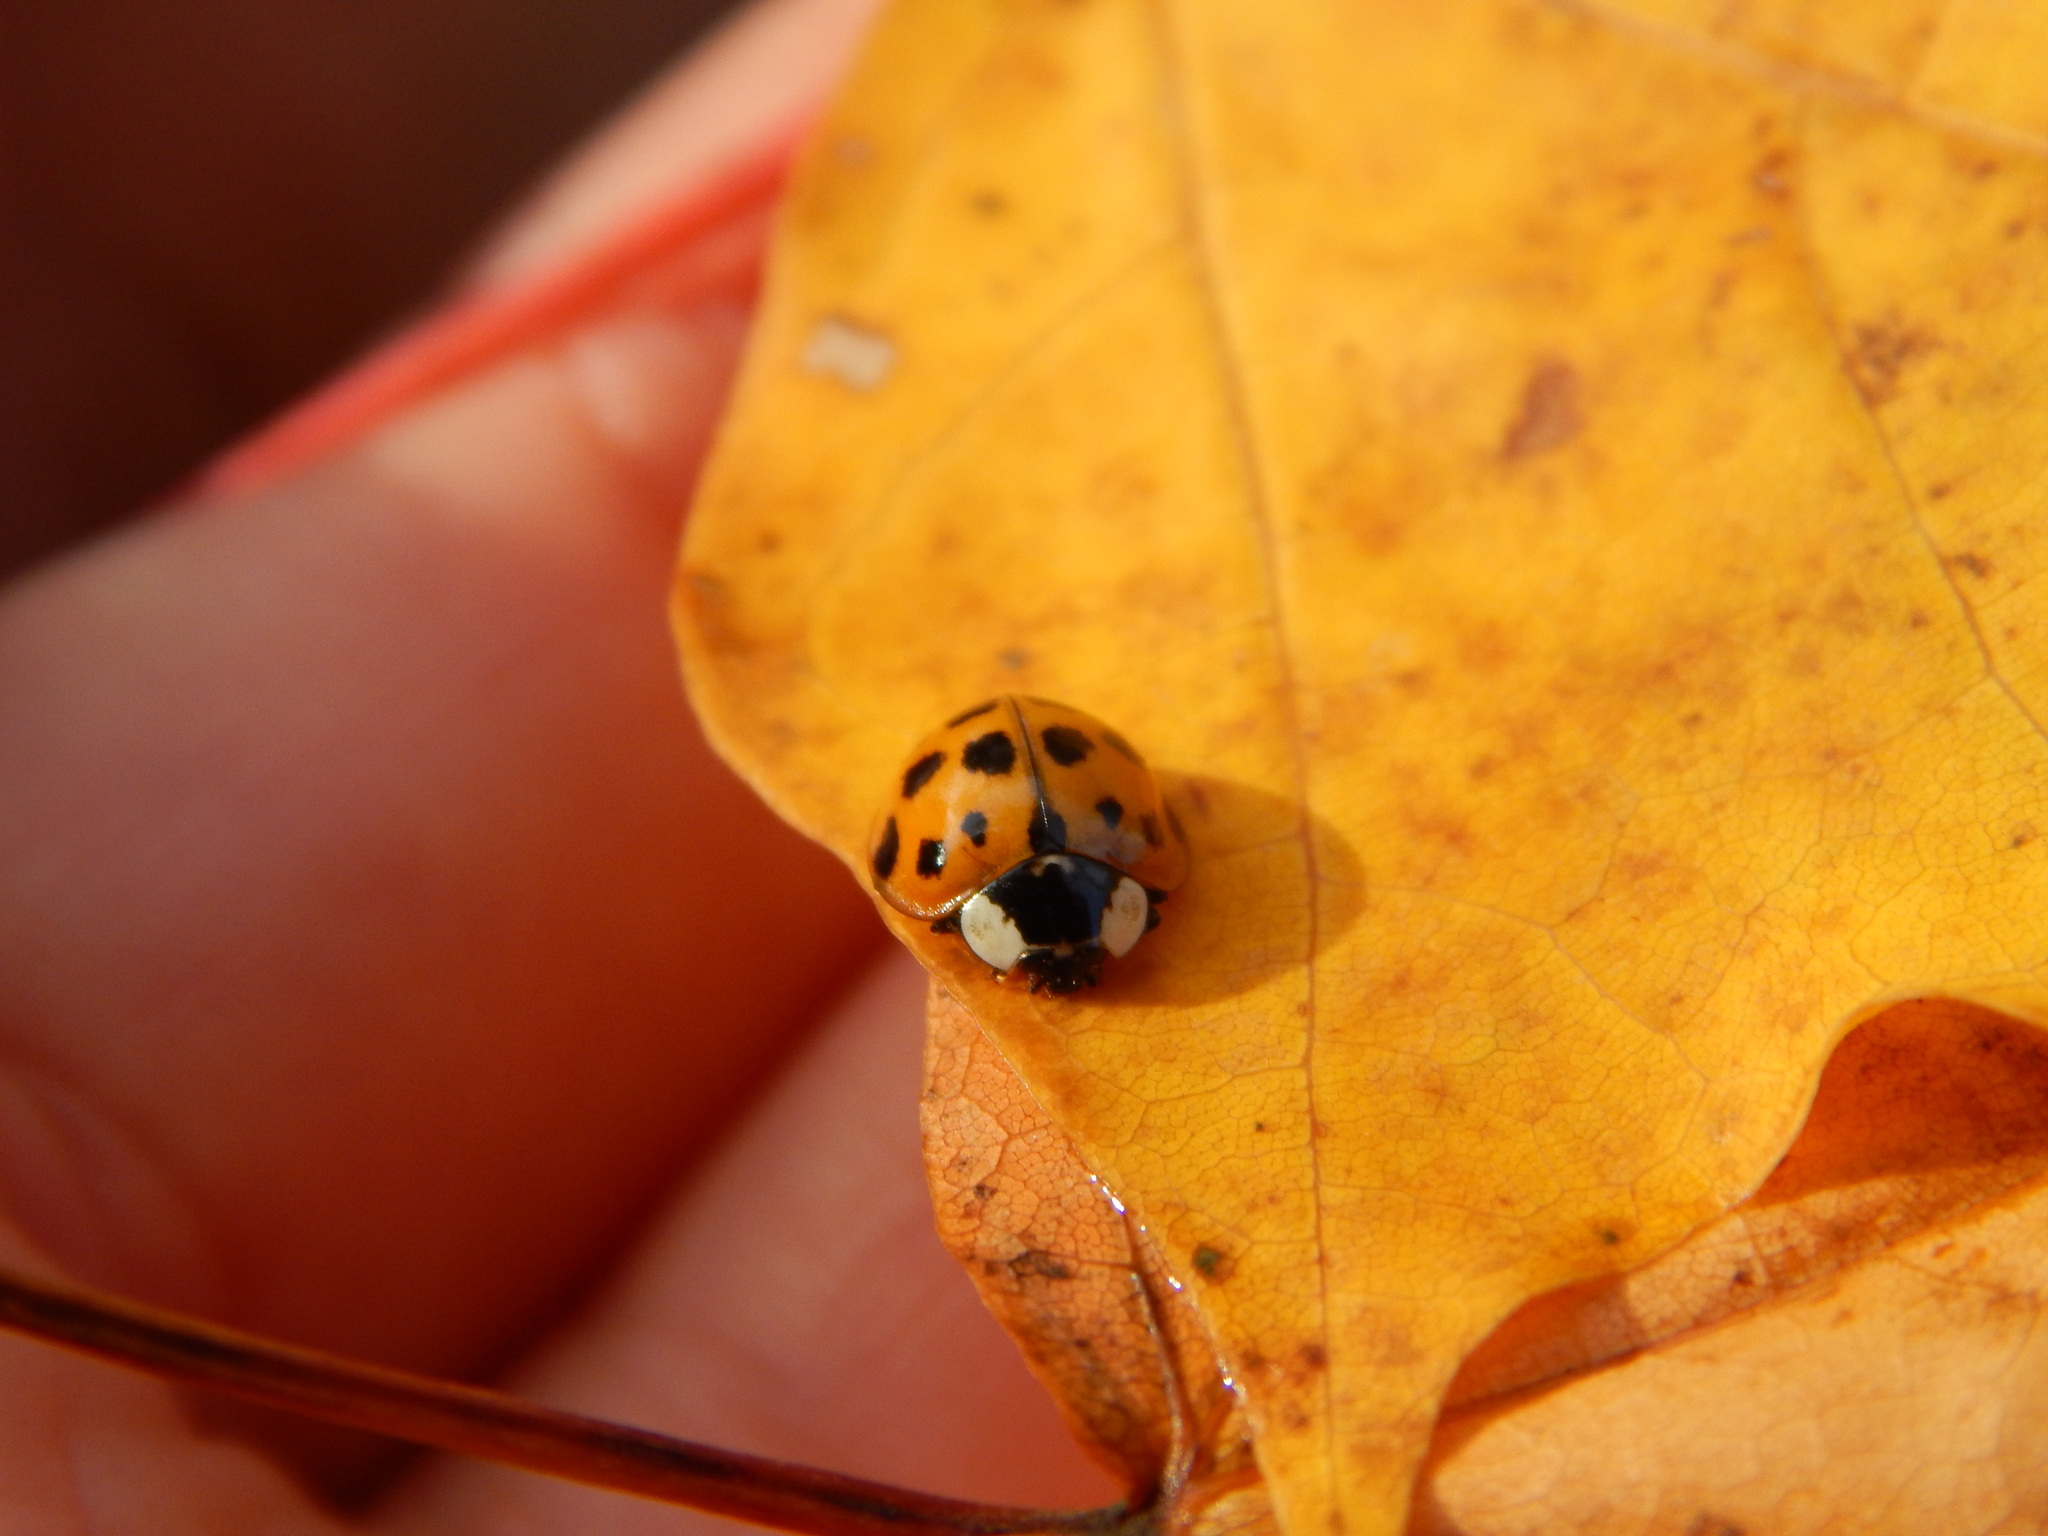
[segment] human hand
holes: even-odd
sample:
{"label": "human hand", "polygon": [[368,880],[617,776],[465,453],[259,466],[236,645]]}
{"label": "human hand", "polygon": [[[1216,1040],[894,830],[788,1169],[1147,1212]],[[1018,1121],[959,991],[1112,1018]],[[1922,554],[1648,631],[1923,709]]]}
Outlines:
{"label": "human hand", "polygon": [[[1049,1505],[1109,1496],[932,1236],[914,1150],[921,979],[881,945],[868,902],[842,868],[782,826],[709,755],[682,703],[661,615],[677,525],[738,347],[744,315],[728,296],[649,273],[562,329],[515,333],[447,389],[371,398],[348,445],[315,461],[256,453],[203,494],[15,583],[0,610],[0,1263],[48,1269],[249,1328],[424,1371],[493,1372],[557,1405],[943,1492]],[[290,1471],[340,1495],[373,1490],[375,1473],[343,1448],[200,1410],[167,1387],[11,1338],[0,1342],[0,1531],[342,1529]],[[591,256],[649,203],[781,125],[866,7],[851,0],[786,0],[661,91],[538,202],[478,270],[477,291],[496,304]],[[685,1529],[703,1517],[487,1468],[433,1464],[378,1499],[371,1524],[417,1531]]]}

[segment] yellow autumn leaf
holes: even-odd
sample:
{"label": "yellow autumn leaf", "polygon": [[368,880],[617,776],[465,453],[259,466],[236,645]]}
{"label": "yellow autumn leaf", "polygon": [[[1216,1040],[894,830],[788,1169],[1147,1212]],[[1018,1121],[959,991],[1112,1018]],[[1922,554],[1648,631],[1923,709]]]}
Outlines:
{"label": "yellow autumn leaf", "polygon": [[[1865,1536],[2016,1536],[2048,1515],[2048,1414],[2041,1401],[2040,1315],[2048,1309],[2047,1044],[2038,1032],[1969,1005],[1926,1000],[1897,1006],[1860,1028],[1831,1056],[1814,1105],[1792,1149],[1750,1200],[1635,1271],[1566,1287],[1529,1302],[1467,1358],[1447,1393],[1411,1518],[1410,1536],[1725,1536],[1856,1531]],[[1078,1436],[1142,1493],[1155,1488],[1171,1525],[1206,1536],[1270,1534],[1271,1505],[1248,1469],[1242,1419],[1182,1295],[1161,1281],[1156,1255],[955,999],[934,988],[923,1121],[939,1232],[1067,1412]]]}
{"label": "yellow autumn leaf", "polygon": [[1834,1042],[1893,1001],[1934,993],[2042,1021],[2048,785],[2033,525],[2044,482],[2048,97],[2037,85],[2048,16],[1982,0],[1847,8],[1545,5],[1518,0],[899,0],[823,130],[793,193],[743,385],[689,527],[677,615],[693,695],[713,737],[779,810],[853,863],[904,750],[954,709],[1002,690],[1058,697],[1113,722],[1159,765],[1195,855],[1161,927],[1092,994],[1060,1000],[995,986],[962,950],[898,920],[1192,1298],[1243,1407],[1280,1524],[1291,1534],[1398,1532],[1445,1393],[1466,1354],[1530,1297],[1651,1260],[1755,1190],[1794,1136]]}
{"label": "yellow autumn leaf", "polygon": [[1565,1288],[1525,1306],[1469,1358],[1452,1384],[1426,1469],[1410,1536],[1714,1536],[1850,1532],[1871,1536],[2016,1536],[2048,1518],[2048,1432],[2038,1320],[2048,1305],[2048,1154],[2048,1042],[2035,1030],[1963,1003],[1904,1003],[1855,1031],[1829,1061],[1809,1119],[1785,1160],[1748,1202],[1636,1271]]}

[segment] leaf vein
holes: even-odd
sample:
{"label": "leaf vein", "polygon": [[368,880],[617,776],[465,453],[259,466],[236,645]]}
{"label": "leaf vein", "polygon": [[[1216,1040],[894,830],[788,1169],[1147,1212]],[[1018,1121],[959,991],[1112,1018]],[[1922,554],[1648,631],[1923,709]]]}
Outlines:
{"label": "leaf vein", "polygon": [[[1151,265],[1176,251],[1185,235],[1176,229],[1146,244],[1050,316],[1036,332],[1022,339],[943,420],[939,428],[903,455],[902,460],[846,534],[831,547],[830,556],[808,584],[808,607],[815,612],[820,598],[840,583],[846,566],[885,528],[902,495],[924,468],[987,413],[1005,388],[1021,376],[1034,362]],[[825,675],[812,661],[808,669],[815,678]]]}
{"label": "leaf vein", "polygon": [[[1904,92],[1867,78],[1782,60],[1713,36],[1632,14],[1607,0],[1533,0],[1537,5],[1599,24],[1614,33],[1736,75],[1771,84],[1804,101],[1822,96],[1873,111],[1896,115],[1943,132],[1994,143],[2003,148],[2048,159],[2048,137],[1909,99],[1911,88]],[[1931,45],[1914,73],[1914,85],[1933,50]]]}
{"label": "leaf vein", "polygon": [[[2003,676],[1974,605],[1960,586],[1927,522],[1881,414],[1857,386],[1840,315],[1821,263],[1802,178],[1795,178],[1792,190],[1794,224],[1798,234],[1800,266],[1817,315],[1829,337],[1838,371],[1868,424],[1896,488],[1902,508],[1942,583],[1948,590],[1981,658],[1985,678],[1998,688],[2037,738],[2048,744],[2048,729]],[[1800,113],[1798,135],[1802,158],[1810,152],[1811,109]]]}
{"label": "leaf vein", "polygon": [[[1243,352],[1223,293],[1214,210],[1196,174],[1197,142],[1191,106],[1183,84],[1189,68],[1175,0],[1149,0],[1169,141],[1175,146],[1182,213],[1239,460],[1271,623],[1289,757],[1298,808],[1297,832],[1304,855],[1307,935],[1304,947],[1303,1074],[1312,1115],[1317,1111],[1315,1057],[1317,1030],[1315,970],[1321,897],[1300,717],[1299,685],[1281,592],[1277,534],[1272,514],[1272,498],[1244,378]],[[1312,1203],[1320,1331],[1329,1347],[1330,1283],[1319,1153],[1312,1136],[1307,1149],[1315,1198]],[[1334,1370],[1321,1373],[1324,1436],[1332,1434],[1335,1417]],[[1336,1455],[1323,1458],[1325,1494],[1333,1513],[1340,1508]]]}

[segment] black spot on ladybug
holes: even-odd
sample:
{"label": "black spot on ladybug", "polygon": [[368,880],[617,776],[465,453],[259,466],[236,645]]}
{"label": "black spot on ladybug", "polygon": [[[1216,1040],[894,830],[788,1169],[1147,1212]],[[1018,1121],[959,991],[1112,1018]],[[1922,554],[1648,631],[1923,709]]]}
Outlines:
{"label": "black spot on ladybug", "polygon": [[1106,824],[1115,829],[1120,823],[1123,812],[1123,808],[1118,800],[1112,797],[1106,797],[1096,803],[1095,809]]}
{"label": "black spot on ladybug", "polygon": [[960,830],[976,847],[985,846],[988,824],[985,814],[977,810],[967,814],[960,823]]}
{"label": "black spot on ladybug", "polygon": [[1158,847],[1164,845],[1159,823],[1156,817],[1150,813],[1145,813],[1140,820],[1140,829],[1145,840],[1149,846]]}
{"label": "black spot on ladybug", "polygon": [[887,820],[882,835],[875,848],[872,860],[872,866],[875,877],[879,880],[886,880],[894,870],[899,851],[899,835],[896,821],[892,817]]}
{"label": "black spot on ladybug", "polygon": [[983,735],[970,742],[962,753],[961,764],[969,770],[993,776],[1006,775],[1013,769],[1016,759],[1016,747],[1006,732],[998,730]]}
{"label": "black spot on ladybug", "polygon": [[1065,726],[1051,726],[1042,731],[1041,738],[1048,754],[1059,766],[1071,766],[1084,760],[1094,748],[1092,740],[1079,730]]}
{"label": "black spot on ladybug", "polygon": [[946,722],[947,729],[956,727],[993,710],[997,707],[997,701],[992,700],[970,708]]}
{"label": "black spot on ladybug", "polygon": [[920,841],[918,851],[916,868],[919,875],[928,878],[935,877],[944,869],[946,862],[946,850],[942,841],[928,838]]}
{"label": "black spot on ladybug", "polygon": [[1099,939],[1101,918],[1115,884],[1122,877],[1113,870],[1089,860],[1048,859],[1019,866],[990,885],[985,893],[1014,923],[1027,945],[1044,948],[1091,946]]}
{"label": "black spot on ladybug", "polygon": [[932,777],[945,762],[944,751],[934,751],[917,760],[905,771],[902,782],[902,792],[904,799],[912,798]]}
{"label": "black spot on ladybug", "polygon": [[1143,760],[1124,738],[1114,731],[1105,729],[1103,733],[1103,739],[1110,747],[1134,763],[1143,766]]}
{"label": "black spot on ladybug", "polygon": [[1034,854],[1043,854],[1063,851],[1067,846],[1067,830],[1063,817],[1042,803],[1038,807],[1029,828],[1030,846]]}

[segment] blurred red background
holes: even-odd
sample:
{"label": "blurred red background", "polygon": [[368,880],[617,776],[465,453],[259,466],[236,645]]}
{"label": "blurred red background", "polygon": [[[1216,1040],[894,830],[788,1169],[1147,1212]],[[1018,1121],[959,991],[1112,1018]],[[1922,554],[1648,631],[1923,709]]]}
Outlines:
{"label": "blurred red background", "polygon": [[734,0],[70,0],[0,0],[0,574],[16,569],[138,509],[431,299],[454,266],[524,186],[732,5]]}

